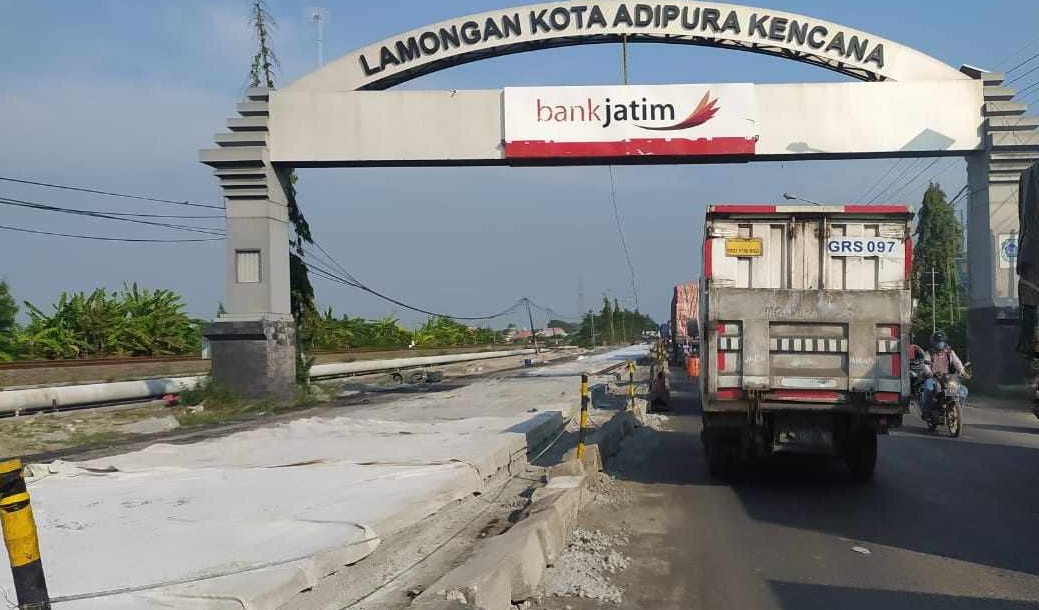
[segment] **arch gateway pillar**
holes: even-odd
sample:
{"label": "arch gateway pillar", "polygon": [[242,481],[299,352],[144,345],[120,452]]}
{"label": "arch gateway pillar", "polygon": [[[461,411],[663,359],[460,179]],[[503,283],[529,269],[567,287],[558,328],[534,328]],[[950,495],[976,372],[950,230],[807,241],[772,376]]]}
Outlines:
{"label": "arch gateway pillar", "polygon": [[[293,167],[449,166],[525,164],[506,153],[510,116],[503,91],[383,91],[397,84],[456,65],[502,55],[565,46],[622,42],[688,44],[767,54],[830,69],[863,82],[742,86],[744,107],[756,107],[753,150],[719,156],[699,153],[540,158],[539,164],[695,163],[936,156],[965,156],[968,162],[968,260],[970,284],[969,341],[978,383],[992,388],[1022,382],[1025,362],[1014,353],[1017,319],[1015,278],[1000,251],[1017,230],[1017,183],[1021,172],[1039,157],[1038,123],[1002,84],[1003,76],[967,66],[958,70],[915,50],[874,35],[810,17],[766,9],[709,2],[638,3],[604,0],[590,3],[558,2],[504,9],[442,22],[396,36],[346,55],[278,91],[250,90],[212,149],[201,151],[201,161],[214,168],[223,192],[227,209],[226,312],[203,330],[212,343],[213,378],[251,396],[292,397],[295,374],[295,339],[289,304],[289,230],[285,195],[287,171]],[[688,85],[708,90],[721,90],[722,85]]]}
{"label": "arch gateway pillar", "polygon": [[968,186],[967,258],[969,279],[968,341],[977,386],[989,391],[1013,388],[1027,383],[1029,362],[1015,351],[1019,326],[1017,283],[1014,260],[1005,252],[1008,241],[1017,244],[1020,175],[1039,159],[1039,118],[1026,116],[1027,106],[1013,100],[1016,91],[1002,86],[1006,75],[964,67],[963,72],[984,82],[983,133],[982,148],[967,156]]}

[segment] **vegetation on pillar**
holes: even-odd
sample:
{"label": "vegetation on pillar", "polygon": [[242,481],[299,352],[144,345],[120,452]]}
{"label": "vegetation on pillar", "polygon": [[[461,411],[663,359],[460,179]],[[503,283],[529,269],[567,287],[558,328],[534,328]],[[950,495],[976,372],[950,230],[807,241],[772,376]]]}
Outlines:
{"label": "vegetation on pillar", "polygon": [[0,361],[9,361],[14,359],[16,355],[16,342],[15,337],[18,308],[17,304],[10,292],[8,284],[5,280],[0,280]]}
{"label": "vegetation on pillar", "polygon": [[[305,383],[309,380],[309,370],[313,360],[308,354],[313,344],[315,332],[320,325],[320,316],[315,305],[314,292],[305,261],[304,244],[314,244],[310,228],[297,202],[295,188],[297,177],[293,169],[282,178],[285,189],[288,217],[294,231],[294,237],[290,238],[290,286],[291,308],[296,328],[297,346],[297,381]],[[271,30],[277,26],[262,0],[257,0],[253,3],[250,20],[258,45],[250,70],[250,86],[275,90],[274,71],[279,64],[272,45]]]}
{"label": "vegetation on pillar", "polygon": [[913,334],[916,341],[927,343],[932,333],[932,322],[937,329],[945,331],[954,346],[962,349],[966,342],[966,322],[963,315],[966,294],[959,278],[959,265],[963,255],[963,229],[944,193],[937,183],[931,183],[924,195],[917,219],[912,275],[914,296],[918,301],[913,320]]}

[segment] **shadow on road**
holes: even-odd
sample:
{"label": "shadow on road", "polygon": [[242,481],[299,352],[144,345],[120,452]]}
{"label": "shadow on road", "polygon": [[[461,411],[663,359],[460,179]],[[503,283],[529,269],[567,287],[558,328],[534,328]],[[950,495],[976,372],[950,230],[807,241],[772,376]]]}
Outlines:
{"label": "shadow on road", "polygon": [[880,608],[887,610],[971,610],[978,608],[989,610],[1035,610],[1039,604],[1034,602],[914,592],[858,588],[774,581],[770,581],[771,588],[782,608],[794,610],[830,609],[839,608],[843,610],[874,610]]}
{"label": "shadow on road", "polygon": [[1018,426],[1008,425],[986,424],[972,424],[968,423],[965,427],[985,430],[998,431],[1021,434],[1039,435],[1039,425],[1033,426]]}

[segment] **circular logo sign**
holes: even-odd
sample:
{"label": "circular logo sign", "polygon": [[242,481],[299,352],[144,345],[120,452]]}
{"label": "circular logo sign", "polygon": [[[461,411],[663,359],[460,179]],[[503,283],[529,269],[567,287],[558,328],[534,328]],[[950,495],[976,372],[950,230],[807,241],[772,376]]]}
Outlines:
{"label": "circular logo sign", "polygon": [[1004,240],[1001,244],[1000,249],[1001,258],[1008,262],[1017,258],[1018,254],[1018,241],[1016,237],[1012,237]]}

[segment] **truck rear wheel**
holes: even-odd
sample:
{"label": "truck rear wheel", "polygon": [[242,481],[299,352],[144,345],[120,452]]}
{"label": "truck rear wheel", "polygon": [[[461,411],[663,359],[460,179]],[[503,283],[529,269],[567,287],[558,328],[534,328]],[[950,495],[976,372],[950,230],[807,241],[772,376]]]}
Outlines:
{"label": "truck rear wheel", "polygon": [[872,478],[875,470],[877,455],[877,431],[871,428],[863,428],[854,432],[846,445],[844,455],[844,461],[851,473],[853,480],[860,483],[869,482]]}

